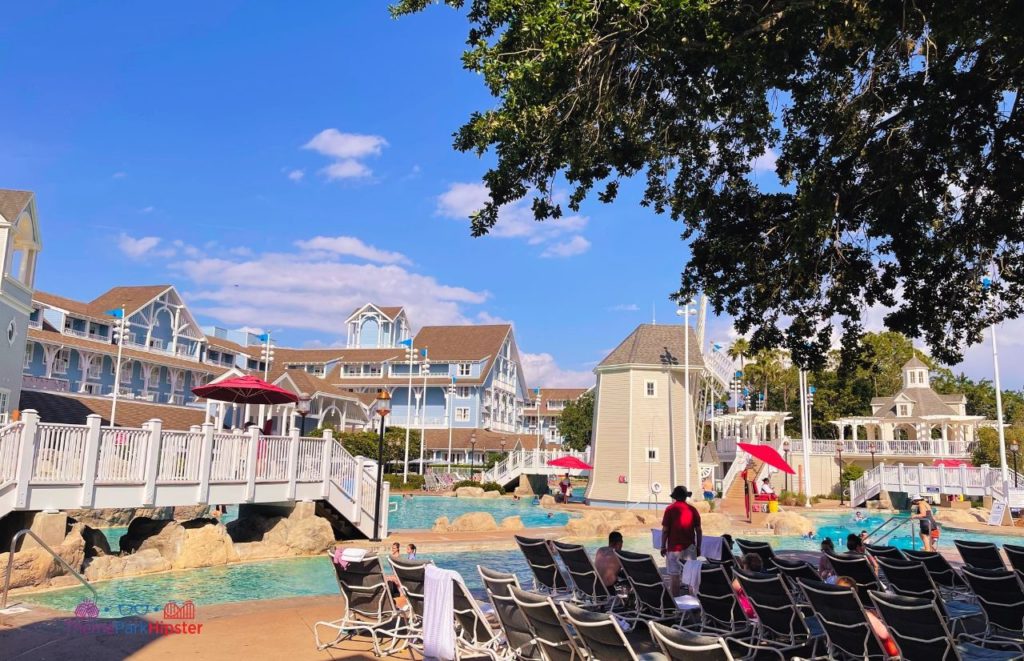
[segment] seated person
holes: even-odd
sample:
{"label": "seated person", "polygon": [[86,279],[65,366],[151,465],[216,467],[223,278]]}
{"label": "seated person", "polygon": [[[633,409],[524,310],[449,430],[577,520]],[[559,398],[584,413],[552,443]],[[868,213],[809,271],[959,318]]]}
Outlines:
{"label": "seated person", "polygon": [[775,493],[774,489],[770,483],[770,479],[766,477],[762,481],[759,492],[761,494],[769,495]]}
{"label": "seated person", "polygon": [[[753,553],[745,553],[739,560],[739,567],[747,571],[759,573],[763,571],[763,560],[760,555]],[[741,607],[748,618],[752,618],[756,617],[753,607],[738,580],[735,577],[732,581],[732,587],[736,594]]]}
{"label": "seated person", "polygon": [[864,544],[864,540],[858,535],[852,533],[848,535],[847,542],[848,552],[853,555],[860,555],[866,558],[873,572],[877,574],[878,570],[877,562],[873,556],[867,554]]}
{"label": "seated person", "polygon": [[[877,615],[873,609],[865,607],[865,612],[866,618],[875,635],[879,640],[886,654],[891,657],[899,657],[899,651],[883,621]],[[856,591],[856,582],[851,578],[846,576],[842,576],[837,578],[835,585],[851,588]]]}
{"label": "seated person", "polygon": [[623,536],[619,531],[614,531],[609,534],[607,546],[599,548],[596,552],[594,563],[597,573],[606,587],[611,588],[620,580],[621,564],[615,552],[621,550],[623,545]]}
{"label": "seated person", "polygon": [[835,576],[835,572],[830,561],[824,552],[827,551],[831,553],[835,553],[834,543],[828,536],[821,543],[820,548],[822,552],[819,559],[818,572],[822,580],[829,583],[834,583]]}

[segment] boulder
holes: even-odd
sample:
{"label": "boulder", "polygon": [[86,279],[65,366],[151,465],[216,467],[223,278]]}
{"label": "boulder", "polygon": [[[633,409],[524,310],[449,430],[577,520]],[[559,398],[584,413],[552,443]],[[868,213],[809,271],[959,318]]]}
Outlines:
{"label": "boulder", "polygon": [[135,576],[166,571],[172,568],[171,563],[163,557],[157,549],[145,549],[128,556],[116,556],[110,555],[93,557],[86,561],[83,572],[86,578],[91,581],[131,576]]}
{"label": "boulder", "polygon": [[542,508],[548,508],[552,507],[556,504],[556,500],[551,494],[546,494],[541,496],[539,502],[539,506]]}
{"label": "boulder", "polygon": [[85,542],[85,554],[87,558],[96,556],[111,555],[111,550],[107,538],[101,531],[83,524],[82,535]]}
{"label": "boulder", "polygon": [[176,549],[184,535],[180,524],[170,520],[153,519],[148,517],[136,517],[129,525],[126,534],[121,538],[119,543],[121,553],[130,554],[144,548],[157,548],[165,558],[173,557],[177,553]]}
{"label": "boulder", "polygon": [[269,548],[262,552],[247,547],[244,552],[251,555],[265,553],[269,557],[282,557],[281,548],[285,549],[284,555],[306,555],[320,553],[329,548],[335,541],[333,529],[327,519],[298,511],[292,516],[286,517],[251,514],[227,524],[227,531],[231,539],[236,545],[261,543]]}
{"label": "boulder", "polygon": [[510,516],[503,519],[500,524],[500,528],[504,530],[513,530],[517,531],[525,528],[520,516]]}
{"label": "boulder", "polygon": [[449,517],[443,516],[436,519],[432,528],[433,532],[447,532],[449,524]]}
{"label": "boulder", "polygon": [[172,557],[165,557],[171,564],[173,569],[187,569],[222,565],[237,561],[238,556],[224,526],[204,519],[199,519],[200,525],[192,525],[196,522],[188,522],[182,527],[184,536],[177,548],[177,553]]}
{"label": "boulder", "polygon": [[11,571],[10,588],[41,586],[45,584],[50,577],[52,568],[55,563],[52,558],[44,549],[36,547],[15,553]]}
{"label": "boulder", "polygon": [[734,529],[734,524],[728,515],[719,513],[710,512],[701,516],[702,530],[703,534],[718,536],[729,532]]}
{"label": "boulder", "polygon": [[479,498],[484,497],[484,490],[480,487],[475,487],[467,486],[455,489],[455,493],[456,497],[460,497]]}
{"label": "boulder", "polygon": [[565,527],[566,532],[575,537],[589,538],[606,536],[613,528],[612,524],[600,517],[582,517],[570,519],[567,523]]}
{"label": "boulder", "polygon": [[484,491],[481,497],[485,498],[492,499],[500,498],[502,494],[497,491],[494,490],[490,491]]}
{"label": "boulder", "polygon": [[987,510],[983,511],[979,509],[966,510],[942,508],[935,508],[933,511],[935,519],[941,524],[948,524],[952,526],[967,524],[983,523],[987,522],[988,514]]}
{"label": "boulder", "polygon": [[286,546],[295,553],[308,555],[322,553],[335,544],[335,540],[332,527],[326,519],[319,517],[311,517],[293,521],[288,520],[288,528],[286,538]]}
{"label": "boulder", "polygon": [[787,512],[778,512],[769,514],[765,520],[766,525],[772,528],[777,535],[805,535],[807,532],[815,530],[814,525],[810,520],[803,516],[794,512],[785,511]]}
{"label": "boulder", "polygon": [[[449,522],[443,532],[481,532],[498,530],[498,526],[495,520],[491,514],[487,512],[468,512]],[[435,522],[434,530],[439,532],[440,519]]]}

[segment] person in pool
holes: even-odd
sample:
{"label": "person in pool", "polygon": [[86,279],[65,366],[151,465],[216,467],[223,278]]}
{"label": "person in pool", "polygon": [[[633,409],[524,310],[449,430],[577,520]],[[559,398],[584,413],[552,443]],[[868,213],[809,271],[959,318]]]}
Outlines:
{"label": "person in pool", "polygon": [[857,522],[861,521],[865,518],[863,513],[861,511],[857,510],[854,514],[854,518]]}
{"label": "person in pool", "polygon": [[416,559],[417,551],[417,546],[413,543],[409,543],[407,546],[407,557],[410,561]]}

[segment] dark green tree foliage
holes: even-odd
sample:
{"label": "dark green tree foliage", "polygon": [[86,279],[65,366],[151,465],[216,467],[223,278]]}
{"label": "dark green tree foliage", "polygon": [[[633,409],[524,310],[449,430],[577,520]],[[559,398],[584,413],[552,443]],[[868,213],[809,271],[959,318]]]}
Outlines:
{"label": "dark green tree foliage", "polygon": [[[357,431],[339,432],[331,428],[334,433],[334,438],[340,441],[344,448],[354,456],[363,456],[373,460],[377,459],[379,439],[379,431]],[[405,437],[405,428],[399,427],[389,427],[385,429],[384,463],[401,463],[404,459]],[[419,459],[420,437],[420,430],[410,430],[410,448],[409,455],[410,461]],[[324,428],[319,428],[313,431],[310,436],[321,436]]]}
{"label": "dark green tree foliage", "polygon": [[[565,206],[574,211],[592,194],[605,203],[615,200],[622,180],[637,177],[647,182],[641,203],[680,222],[692,256],[684,268],[678,297],[706,291],[716,310],[733,316],[739,332],[750,335],[752,350],[785,344],[798,364],[821,368],[830,346],[831,323],[838,320],[844,329],[844,358],[850,359],[862,332],[862,311],[876,303],[889,308],[887,327],[927,341],[935,358],[951,365],[994,319],[1019,316],[1024,304],[1024,272],[1014,266],[1024,251],[1024,105],[1018,92],[1024,82],[1024,12],[1016,1],[971,2],[834,0],[743,2],[732,0],[444,0],[465,12],[470,25],[463,66],[480,75],[498,103],[473,114],[454,137],[457,150],[495,154],[496,162],[484,176],[491,199],[472,219],[473,235],[487,234],[497,220],[500,206],[530,196],[535,218],[556,220],[565,212],[555,193],[556,184],[570,189]],[[752,161],[770,152],[783,190],[768,193],[751,177]],[[1003,272],[993,288],[1003,305],[989,309],[978,281],[994,261]],[[397,0],[391,12],[401,15],[423,10],[432,0]]]}
{"label": "dark green tree foliage", "polygon": [[594,390],[589,390],[576,400],[567,402],[557,423],[559,432],[565,440],[565,445],[573,450],[582,451],[589,445],[591,438],[594,410]]}

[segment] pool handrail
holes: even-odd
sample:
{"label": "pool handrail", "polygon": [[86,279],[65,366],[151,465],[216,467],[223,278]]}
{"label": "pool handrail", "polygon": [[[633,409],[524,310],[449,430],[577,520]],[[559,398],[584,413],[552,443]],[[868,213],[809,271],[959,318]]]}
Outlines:
{"label": "pool handrail", "polygon": [[15,534],[12,539],[5,575],[3,591],[0,597],[0,610],[7,609],[7,601],[14,561],[14,557],[18,541],[26,535],[30,536],[45,550],[62,565],[80,582],[92,592],[94,603],[98,598],[97,592],[85,578],[61,557],[35,533],[29,529],[22,529]]}
{"label": "pool handrail", "polygon": [[[905,517],[895,515],[890,517],[874,529],[868,532],[868,539],[872,540],[872,545],[879,546],[883,545],[884,540],[900,529],[904,522],[910,520]],[[877,535],[891,523],[896,522],[890,529],[880,536]]]}

